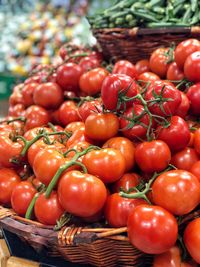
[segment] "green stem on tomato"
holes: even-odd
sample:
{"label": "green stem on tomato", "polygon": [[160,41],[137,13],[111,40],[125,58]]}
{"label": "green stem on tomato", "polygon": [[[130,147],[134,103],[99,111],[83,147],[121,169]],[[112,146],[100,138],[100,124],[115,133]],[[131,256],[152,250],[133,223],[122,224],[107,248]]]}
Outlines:
{"label": "green stem on tomato", "polygon": [[36,193],[31,202],[29,205],[29,206],[26,212],[25,217],[27,219],[31,219],[31,216],[35,205],[36,201],[40,195],[42,191],[37,193]]}

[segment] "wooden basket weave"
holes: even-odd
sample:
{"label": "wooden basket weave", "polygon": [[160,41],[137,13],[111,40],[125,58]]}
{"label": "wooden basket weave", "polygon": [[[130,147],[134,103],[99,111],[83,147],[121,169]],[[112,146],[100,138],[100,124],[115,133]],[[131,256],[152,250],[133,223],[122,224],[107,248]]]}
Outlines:
{"label": "wooden basket weave", "polygon": [[102,29],[93,29],[93,33],[101,47],[106,60],[108,60],[112,58],[114,62],[119,59],[126,59],[134,63],[142,58],[145,59],[149,57],[153,50],[159,47],[169,47],[173,43],[177,44],[183,40],[190,38],[195,38],[200,39],[200,29],[199,25],[194,27],[154,28],[155,29],[140,28],[134,28],[130,29],[124,28],[114,28],[110,29],[106,28]]}

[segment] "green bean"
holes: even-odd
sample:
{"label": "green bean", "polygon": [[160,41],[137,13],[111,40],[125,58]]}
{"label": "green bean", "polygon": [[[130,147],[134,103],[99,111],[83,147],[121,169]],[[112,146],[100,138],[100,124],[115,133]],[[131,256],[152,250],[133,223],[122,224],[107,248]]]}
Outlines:
{"label": "green bean", "polygon": [[174,8],[173,13],[174,17],[183,9],[183,5],[181,4],[178,5]]}
{"label": "green bean", "polygon": [[150,9],[152,9],[152,7],[157,6],[157,7],[160,6],[161,7],[164,3],[164,1],[162,0],[152,0],[150,1],[145,4],[145,8]]}
{"label": "green bean", "polygon": [[134,18],[135,17],[131,14],[127,14],[129,15],[126,15],[125,19],[127,22],[131,22]]}
{"label": "green bean", "polygon": [[188,26],[188,24],[180,23],[179,23],[175,25],[174,24],[173,22],[159,22],[155,23],[157,22],[153,22],[151,23],[147,23],[146,26],[154,28],[155,27],[169,27],[173,26],[180,27],[184,27]]}
{"label": "green bean", "polygon": [[131,20],[133,21],[129,21],[128,24],[130,27],[135,27],[137,24],[137,20]]}
{"label": "green bean", "polygon": [[165,13],[165,9],[162,7],[156,6],[152,8],[153,12],[160,14],[164,14]]}
{"label": "green bean", "polygon": [[185,0],[176,0],[175,2],[174,0],[173,6],[174,8],[181,4],[182,5],[187,2],[189,1]]}
{"label": "green bean", "polygon": [[192,11],[190,6],[189,6],[184,15],[182,19],[182,22],[185,23],[189,22],[190,17],[191,19]]}
{"label": "green bean", "polygon": [[117,19],[116,17],[115,24],[118,25],[124,24],[124,19],[122,17],[118,17]]}
{"label": "green bean", "polygon": [[151,22],[158,22],[158,20],[153,16],[147,13],[144,13],[136,11],[132,11],[132,12],[135,16]]}
{"label": "green bean", "polygon": [[198,0],[191,0],[191,9],[194,13],[195,12],[198,6]]}
{"label": "green bean", "polygon": [[111,23],[112,22],[115,21],[116,18],[128,15],[129,13],[130,15],[130,11],[128,10],[127,10],[113,14],[109,19]]}

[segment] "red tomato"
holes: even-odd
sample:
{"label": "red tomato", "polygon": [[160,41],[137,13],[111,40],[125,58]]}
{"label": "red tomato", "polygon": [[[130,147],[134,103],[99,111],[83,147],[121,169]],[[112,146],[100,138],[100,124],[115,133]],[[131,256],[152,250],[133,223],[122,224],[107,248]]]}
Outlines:
{"label": "red tomato", "polygon": [[137,79],[138,77],[138,73],[135,66],[130,62],[126,60],[120,60],[116,62],[113,68],[112,73],[115,74],[124,74],[132,78]]}
{"label": "red tomato", "polygon": [[30,77],[24,81],[24,84],[35,83],[41,83],[43,79],[43,77],[42,76],[38,74],[39,75],[35,75]]}
{"label": "red tomato", "polygon": [[85,122],[85,132],[88,137],[93,139],[95,140],[104,141],[108,139],[117,135],[119,127],[119,120],[117,116],[115,114],[111,113],[93,113],[88,116]]}
{"label": "red tomato", "polygon": [[0,203],[3,204],[10,204],[11,200],[11,196],[14,189],[21,181],[21,180],[17,173],[12,169],[11,169],[4,168],[0,169]]}
{"label": "red tomato", "polygon": [[199,160],[195,162],[190,169],[190,172],[198,178],[198,179],[200,183],[200,160]]}
{"label": "red tomato", "polygon": [[140,182],[140,178],[138,174],[136,173],[125,173],[121,178],[112,184],[112,190],[115,194],[115,192],[120,192],[120,190],[121,188],[126,191],[127,191],[132,188],[137,186]]}
{"label": "red tomato", "polygon": [[170,163],[172,164],[179,169],[190,171],[191,168],[193,164],[199,160],[199,157],[195,150],[192,148],[187,147],[173,155]]}
{"label": "red tomato", "polygon": [[164,208],[170,212],[176,215],[183,215],[188,213],[192,211],[196,207],[197,207],[200,202],[200,184],[197,178],[191,173],[186,171],[180,170],[173,170],[166,172],[157,177],[153,184],[152,189],[152,195],[154,204],[158,205]]}
{"label": "red tomato", "polygon": [[65,127],[65,128],[64,130],[68,132],[74,133],[76,130],[85,130],[85,126],[84,122],[80,121],[75,121],[70,123]]}
{"label": "red tomato", "polygon": [[116,181],[124,174],[125,170],[125,159],[121,153],[121,152],[115,149],[109,148],[104,148],[106,149],[97,150],[93,150],[87,153],[83,158],[83,163],[86,167],[89,173],[93,175],[97,176],[105,183],[111,183]]}
{"label": "red tomato", "polygon": [[58,186],[58,194],[60,202],[65,210],[77,216],[83,217],[87,217],[92,216],[102,209],[105,203],[107,196],[107,191],[105,186],[101,180],[94,176],[89,174],[84,174],[78,171],[70,171],[61,176]]}
{"label": "red tomato", "polygon": [[185,61],[186,61],[187,57],[191,54],[196,51],[200,51],[200,42],[196,39],[188,39],[186,40],[185,40],[180,43],[179,43],[174,52],[174,55],[175,61],[180,69],[183,69]]}
{"label": "red tomato", "polygon": [[59,108],[58,113],[59,111],[58,117],[59,115],[59,120],[61,124],[61,125],[65,126],[70,123],[73,122],[81,120],[78,114],[78,109],[76,105],[73,101],[64,101]]}
{"label": "red tomato", "polygon": [[194,147],[197,153],[200,154],[200,128],[198,129],[194,132]]}
{"label": "red tomato", "polygon": [[68,148],[75,145],[76,144],[80,142],[85,141],[91,144],[95,143],[90,139],[90,138],[86,136],[85,129],[78,129],[74,131],[71,137],[67,140],[66,145]]}
{"label": "red tomato", "polygon": [[100,67],[101,63],[100,62],[97,58],[93,58],[89,56],[85,56],[87,57],[84,57],[80,60],[79,65],[82,69],[83,72],[86,72],[92,69]]}
{"label": "red tomato", "polygon": [[25,216],[27,210],[33,198],[37,191],[36,190],[33,186],[31,182],[27,181],[23,181],[16,185],[12,192],[11,198],[11,202],[12,208],[17,214],[21,216]]}
{"label": "red tomato", "polygon": [[63,101],[63,92],[61,88],[58,84],[50,82],[46,83],[43,83],[36,87],[34,91],[33,96],[34,103],[43,107],[47,109],[54,109],[58,107]]}
{"label": "red tomato", "polygon": [[188,125],[185,120],[178,116],[172,116],[170,121],[170,125],[167,127],[163,127],[161,124],[156,130],[157,134],[157,139],[164,141],[169,147],[172,151],[177,151],[181,150],[187,146],[190,140],[190,131]]}
{"label": "red tomato", "polygon": [[24,104],[17,104],[13,106],[10,105],[8,111],[8,115],[16,117],[24,116],[25,111],[25,107]]}
{"label": "red tomato", "polygon": [[157,206],[143,205],[138,205],[130,214],[128,220],[128,236],[131,243],[134,246],[145,253],[152,254],[159,254],[165,252],[171,248],[175,243],[177,239],[178,235],[178,227],[177,222],[174,216],[166,210],[161,207]]}
{"label": "red tomato", "polygon": [[148,173],[159,172],[165,169],[168,165],[171,159],[171,154],[170,150],[168,146],[165,142],[158,140],[152,140],[154,141],[140,143],[136,148],[135,151],[135,158],[136,162],[141,170],[144,172]]}
{"label": "red tomato", "polygon": [[109,196],[108,197],[105,205],[104,212],[105,218],[108,223],[111,227],[123,227],[127,225],[128,217],[131,211],[133,211],[135,207],[142,204],[146,204],[146,201],[142,199],[130,199],[121,197],[118,193],[116,193]]}
{"label": "red tomato", "polygon": [[35,88],[40,84],[38,83],[30,83],[25,85],[24,85],[21,91],[24,101],[25,106],[27,107],[34,104],[33,98],[33,94],[35,90]]}
{"label": "red tomato", "polygon": [[184,242],[187,249],[190,254],[195,261],[200,264],[200,252],[199,254],[200,248],[200,230],[199,232],[200,226],[200,218],[197,218],[189,223],[186,228],[184,232]]}
{"label": "red tomato", "polygon": [[190,110],[193,115],[195,115],[199,116],[200,114],[200,83],[196,83],[198,84],[195,84],[189,88],[186,94],[186,95],[188,98],[190,102]]}
{"label": "red tomato", "polygon": [[133,143],[128,139],[124,137],[114,137],[110,139],[106,141],[106,142],[103,146],[103,148],[113,148],[119,150],[124,157],[125,159],[126,167],[125,171],[129,171],[130,170],[134,167],[135,163],[135,147]]}
{"label": "red tomato", "polygon": [[168,80],[175,81],[179,81],[183,79],[184,79],[184,75],[183,71],[179,69],[176,63],[177,62],[173,62],[169,65],[166,76]]}
{"label": "red tomato", "polygon": [[177,266],[183,267],[181,263],[181,255],[180,250],[177,246],[173,246],[167,251],[161,254],[157,255],[155,255],[152,267],[179,267]]}
{"label": "red tomato", "polygon": [[150,71],[149,62],[149,60],[145,59],[141,60],[140,60],[136,62],[135,67],[138,74],[139,75],[145,72],[146,72]]}
{"label": "red tomato", "polygon": [[85,121],[89,115],[94,113],[97,112],[101,113],[102,111],[102,106],[99,100],[97,99],[90,101],[86,101],[81,104],[82,105],[78,107],[78,113],[81,119],[85,122]]}
{"label": "red tomato", "polygon": [[189,55],[186,60],[184,66],[184,72],[185,76],[189,81],[196,82],[200,82],[200,50]]}
{"label": "red tomato", "polygon": [[82,74],[82,70],[80,66],[74,63],[67,63],[65,64],[60,66],[57,70],[57,84],[61,86],[63,90],[76,92],[79,88],[79,81],[80,77]]}
{"label": "red tomato", "polygon": [[45,197],[45,193],[41,194],[37,199],[34,208],[34,212],[37,219],[40,223],[47,225],[55,225],[56,223],[64,212],[64,210],[61,206],[60,202],[59,202],[57,193],[53,191],[50,196],[51,197],[47,198]]}
{"label": "red tomato", "polygon": [[188,113],[190,106],[190,102],[188,96],[184,93],[180,91],[181,95],[181,102],[175,114],[176,115],[182,117],[184,119]]}
{"label": "red tomato", "polygon": [[[24,138],[29,141],[36,137],[39,133],[44,132],[51,133],[52,131],[52,129],[47,127],[35,127],[29,130],[24,133]],[[53,136],[49,136],[49,137],[51,141],[55,140],[55,137]]]}
{"label": "red tomato", "polygon": [[139,75],[138,80],[141,81],[143,86],[145,86],[148,82],[152,82],[160,80],[160,77],[154,73],[152,72],[146,71],[148,72],[145,72]]}

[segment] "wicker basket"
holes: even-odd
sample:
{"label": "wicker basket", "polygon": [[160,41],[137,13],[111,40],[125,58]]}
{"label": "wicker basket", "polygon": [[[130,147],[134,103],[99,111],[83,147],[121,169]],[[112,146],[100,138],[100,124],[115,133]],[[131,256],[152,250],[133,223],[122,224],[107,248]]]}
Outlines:
{"label": "wicker basket", "polygon": [[200,29],[199,25],[194,27],[185,27],[163,28],[156,28],[152,29],[140,28],[125,29],[127,28],[97,29],[93,29],[93,33],[101,47],[104,55],[107,60],[112,58],[114,62],[119,59],[126,59],[134,63],[142,58],[145,59],[149,57],[153,50],[159,47],[166,47],[170,46],[173,41],[176,45],[183,40],[189,38],[195,38],[200,39]]}

